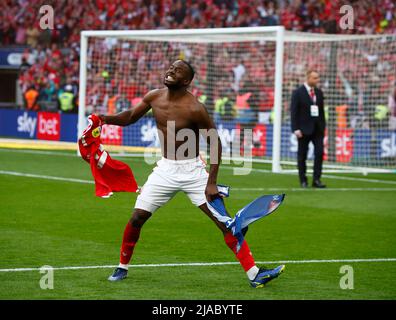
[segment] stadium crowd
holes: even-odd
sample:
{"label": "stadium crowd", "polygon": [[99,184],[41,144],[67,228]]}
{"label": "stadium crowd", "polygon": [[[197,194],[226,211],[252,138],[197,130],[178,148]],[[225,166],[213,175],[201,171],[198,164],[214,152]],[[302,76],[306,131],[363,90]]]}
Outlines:
{"label": "stadium crowd", "polygon": [[[333,22],[336,27],[332,32],[343,33],[376,34],[381,33],[396,34],[396,6],[393,0],[376,0],[374,6],[371,0],[348,1],[334,0],[303,0],[299,1],[283,0],[255,0],[251,1],[231,0],[138,0],[134,1],[120,0],[61,0],[45,2],[53,6],[55,15],[54,29],[41,30],[39,24],[39,9],[44,1],[34,0],[5,0],[0,3],[0,41],[2,45],[25,45],[19,81],[27,106],[32,109],[45,108],[46,104],[57,102],[63,111],[76,112],[78,89],[80,30],[176,29],[181,28],[237,27],[283,25],[288,30],[321,33],[326,33]],[[180,48],[169,44],[165,49],[148,43],[134,44],[114,44],[98,41],[93,44],[88,59],[99,61],[88,73],[87,106],[103,108],[110,112],[120,111],[136,103],[146,91],[161,84],[158,74],[162,72],[171,58],[181,57],[192,60],[199,72],[192,88],[204,99],[208,99],[221,116],[229,117],[235,115],[231,102],[238,104],[242,110],[249,99],[253,112],[271,110],[273,101],[273,63],[264,56],[273,53],[274,48],[266,44],[260,49],[254,46],[232,45],[223,46],[222,54],[214,56],[210,67],[207,62],[208,47]],[[343,92],[357,92],[359,84],[354,84],[358,63],[353,66],[341,59],[342,69],[336,82]],[[344,4],[353,4],[355,28],[348,30],[340,29],[338,22],[341,16],[338,9]],[[376,79],[378,66],[386,59],[395,59],[391,57],[376,57],[375,65],[367,69],[367,75]],[[286,68],[297,68],[298,61],[293,62],[294,57],[286,55]],[[297,84],[298,80],[293,78],[284,80],[288,86]],[[266,79],[265,84],[258,86],[256,78]],[[216,81],[214,92],[209,92],[211,81]],[[238,60],[239,52],[245,50],[243,61]],[[262,54],[264,63],[257,63],[257,58]],[[359,99],[359,93],[348,99]],[[209,74],[222,75],[218,79]],[[115,68],[114,61],[120,61]],[[390,77],[387,81],[396,81]],[[343,50],[348,51],[347,45]],[[213,70],[222,67],[219,71]]]}

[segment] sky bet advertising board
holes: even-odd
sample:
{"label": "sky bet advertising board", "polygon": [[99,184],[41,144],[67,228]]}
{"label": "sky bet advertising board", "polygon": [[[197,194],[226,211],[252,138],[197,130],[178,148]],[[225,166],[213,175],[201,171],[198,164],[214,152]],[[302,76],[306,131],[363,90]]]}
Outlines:
{"label": "sky bet advertising board", "polygon": [[[77,142],[77,124],[78,118],[76,114],[68,114],[5,109],[0,109],[0,137],[61,141],[72,142]],[[346,128],[336,130],[336,158],[338,163],[348,163],[357,159],[370,157],[370,153],[379,158],[396,157],[396,131],[382,130],[371,131],[367,129],[350,129]],[[154,117],[144,117],[134,124],[126,127],[107,125],[103,127],[101,136],[104,144],[150,147],[159,147],[159,140]],[[252,129],[253,155],[259,157],[271,158],[272,154],[273,125],[256,124]],[[224,151],[229,154],[232,142],[238,139],[241,126],[235,121],[225,121],[216,123]],[[281,153],[283,158],[296,158],[297,150],[297,138],[291,133],[290,125],[282,125]],[[324,158],[327,160],[328,144],[326,135],[324,140],[325,152]],[[313,159],[313,149],[310,145],[308,158]]]}
{"label": "sky bet advertising board", "polygon": [[4,109],[0,109],[0,136],[17,138],[45,140],[59,141],[76,142],[77,138],[77,115],[73,114],[64,114],[48,112],[39,112],[19,110]]}

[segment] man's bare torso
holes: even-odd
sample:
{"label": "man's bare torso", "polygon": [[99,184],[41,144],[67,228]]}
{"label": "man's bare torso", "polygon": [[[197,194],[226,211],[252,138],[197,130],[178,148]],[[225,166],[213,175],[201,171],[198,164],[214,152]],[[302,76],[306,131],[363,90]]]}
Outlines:
{"label": "man's bare torso", "polygon": [[[196,116],[200,111],[201,106],[194,95],[187,91],[184,95],[175,97],[170,96],[168,88],[156,90],[151,99],[150,102],[159,132],[162,151],[164,157],[170,159],[179,160],[195,158],[199,155],[199,125],[196,120]],[[185,133],[189,133],[190,138],[188,139]],[[189,129],[187,130],[179,131],[183,129]]]}

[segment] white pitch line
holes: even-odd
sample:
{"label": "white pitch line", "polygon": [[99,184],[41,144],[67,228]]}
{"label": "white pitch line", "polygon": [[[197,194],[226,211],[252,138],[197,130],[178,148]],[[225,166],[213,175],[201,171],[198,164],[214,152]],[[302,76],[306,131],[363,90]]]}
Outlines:
{"label": "white pitch line", "polygon": [[[335,188],[317,189],[309,188],[305,189],[301,188],[241,188],[235,187],[230,190],[239,191],[256,191],[293,192],[311,192],[334,191],[336,192],[339,191],[396,191],[396,188]],[[86,180],[73,178],[62,177],[42,175],[9,171],[0,170],[0,174],[18,176],[25,177],[42,179],[59,181],[79,183],[90,184],[94,184],[94,182],[90,180]]]}
{"label": "white pitch line", "polygon": [[93,181],[80,179],[72,178],[61,177],[42,175],[34,174],[17,172],[13,171],[6,171],[0,170],[0,174],[18,176],[24,177],[35,178],[50,180],[63,181],[70,182],[83,183],[87,184],[91,184],[95,183]]}
{"label": "white pitch line", "polygon": [[[248,188],[241,188],[235,187],[230,190],[239,191],[250,191],[287,192],[322,192],[324,191],[329,192],[333,191],[337,192],[342,191],[379,191],[383,192],[392,191],[396,191],[396,188],[331,188],[319,189],[309,188],[305,189],[301,188]],[[94,184],[95,181],[72,178],[52,176],[34,174],[0,170],[0,174],[17,176],[41,179],[69,182],[88,184]]]}
{"label": "white pitch line", "polygon": [[[386,180],[373,179],[363,178],[348,177],[342,176],[337,176],[325,174],[321,176],[328,179],[341,180],[345,180],[359,182],[379,183],[383,184],[387,184],[396,185],[396,181]],[[226,166],[225,165],[220,168],[225,169],[232,170],[236,169],[255,172],[261,173],[265,173],[274,174],[270,169],[246,168],[241,167],[227,166]],[[291,175],[297,176],[297,173],[285,172],[282,172],[278,173],[275,174]]]}
{"label": "white pitch line", "polygon": [[389,184],[396,185],[396,181],[386,180],[373,179],[361,178],[347,177],[339,176],[327,175],[325,174],[321,177],[333,179],[354,181],[367,182],[376,183]]}
{"label": "white pitch line", "polygon": [[[257,261],[256,264],[300,264],[323,263],[354,263],[377,262],[396,262],[396,258],[374,258],[372,259],[328,259],[322,260],[318,259],[312,260],[291,260],[269,261]],[[207,266],[239,265],[239,262],[198,262],[194,263],[175,263],[153,264],[143,264],[129,265],[130,268],[141,268],[164,267],[184,267]],[[100,265],[96,266],[80,266],[58,267],[53,267],[52,270],[72,270],[95,269],[103,269],[116,268],[118,265]],[[16,272],[39,271],[46,268],[45,267],[39,268],[18,268],[0,269],[0,272]]]}
{"label": "white pitch line", "polygon": [[71,157],[75,157],[77,156],[76,153],[57,152],[52,151],[36,150],[30,150],[12,149],[4,149],[0,148],[1,153],[2,152],[6,152],[23,153],[30,154],[47,155],[62,156]]}
{"label": "white pitch line", "polygon": [[342,191],[396,191],[396,188],[322,188],[324,189],[316,188],[231,188],[231,192],[232,190],[239,191],[271,191],[280,192],[284,191],[299,192],[320,192],[337,191],[335,192]]}
{"label": "white pitch line", "polygon": [[[396,181],[385,180],[362,178],[350,177],[342,176],[338,176],[323,174],[322,177],[330,179],[339,180],[356,181],[360,182],[379,183],[387,184],[396,185]],[[69,153],[56,152],[35,150],[24,150],[4,149],[0,148],[0,151],[15,152],[37,154],[53,155],[62,156],[68,156],[75,157],[76,155]],[[272,170],[268,169],[248,168],[245,170],[250,170],[253,172],[272,173]],[[111,157],[118,158],[123,158],[127,157],[126,155],[114,153]],[[237,168],[240,169],[242,168],[231,166],[223,165],[222,168],[224,169],[233,170]],[[283,172],[279,174],[292,175],[297,175],[297,173]],[[138,154],[134,154],[133,157],[143,157],[142,155]],[[131,161],[136,160],[132,158]]]}
{"label": "white pitch line", "polygon": [[[8,152],[21,153],[32,154],[57,156],[78,158],[76,157],[78,157],[76,152],[72,153],[62,152],[49,151],[39,150],[33,150],[13,149],[4,149],[0,148],[0,152]],[[137,161],[133,158],[143,158],[142,154],[127,154],[113,153],[110,155],[114,158],[126,158],[132,161]],[[133,157],[130,159],[129,158]]]}
{"label": "white pitch line", "polygon": [[[344,180],[362,182],[376,183],[389,184],[396,185],[396,181],[388,180],[371,179],[365,178],[360,178],[341,176],[337,176],[325,174],[323,174],[322,177],[330,179],[339,180]],[[244,170],[251,170],[252,172],[267,173],[272,173],[272,171],[267,169],[264,169],[253,168]],[[297,173],[283,172],[279,173],[276,174],[291,175],[297,175]],[[236,168],[241,169],[243,168],[233,167],[228,167],[224,166],[220,168],[232,169]]]}

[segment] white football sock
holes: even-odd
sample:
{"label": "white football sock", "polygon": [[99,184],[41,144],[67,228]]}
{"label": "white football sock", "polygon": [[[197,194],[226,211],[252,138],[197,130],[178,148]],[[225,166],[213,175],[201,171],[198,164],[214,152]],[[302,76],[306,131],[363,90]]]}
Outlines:
{"label": "white football sock", "polygon": [[259,271],[259,268],[256,266],[254,266],[250,268],[246,273],[250,281],[254,280],[257,275]]}
{"label": "white football sock", "polygon": [[119,268],[121,268],[125,270],[128,270],[128,264],[122,264],[120,263],[118,267]]}

